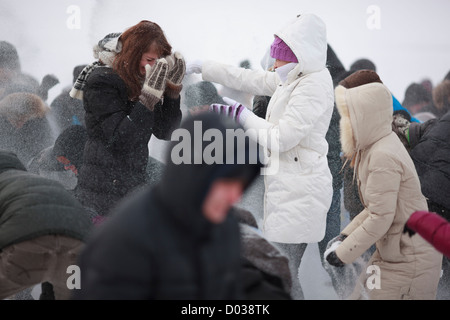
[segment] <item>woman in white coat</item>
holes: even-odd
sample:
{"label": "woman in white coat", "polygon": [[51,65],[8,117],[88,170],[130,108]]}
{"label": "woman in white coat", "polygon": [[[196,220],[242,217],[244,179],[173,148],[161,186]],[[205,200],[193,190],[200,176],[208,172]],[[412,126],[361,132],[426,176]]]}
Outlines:
{"label": "woman in white coat", "polygon": [[265,119],[260,118],[237,102],[230,105],[212,105],[211,109],[217,112],[225,113],[239,121],[251,136],[255,138],[264,149],[266,158],[263,231],[268,240],[277,244],[289,256],[293,282],[292,293],[293,299],[302,299],[303,295],[299,281],[296,281],[301,259],[307,244],[319,242],[324,237],[326,224],[326,215],[331,203],[332,195],[332,178],[327,161],[328,144],[325,137],[331,119],[334,103],[333,82],[326,65],[327,49],[326,26],[320,18],[312,14],[301,14],[275,34],[275,39],[271,47],[271,56],[276,60],[274,66],[275,72],[244,69],[211,61],[198,62],[187,65],[187,72],[202,73],[203,80],[215,82],[228,87],[258,95],[271,96]]}

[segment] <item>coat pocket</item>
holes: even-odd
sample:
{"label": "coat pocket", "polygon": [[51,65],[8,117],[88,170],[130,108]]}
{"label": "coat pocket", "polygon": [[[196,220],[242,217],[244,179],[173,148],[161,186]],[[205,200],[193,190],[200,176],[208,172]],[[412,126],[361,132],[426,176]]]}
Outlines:
{"label": "coat pocket", "polygon": [[377,246],[379,250],[380,256],[383,261],[390,262],[406,262],[406,258],[401,252],[401,233],[395,233],[391,234],[387,234],[378,241]]}

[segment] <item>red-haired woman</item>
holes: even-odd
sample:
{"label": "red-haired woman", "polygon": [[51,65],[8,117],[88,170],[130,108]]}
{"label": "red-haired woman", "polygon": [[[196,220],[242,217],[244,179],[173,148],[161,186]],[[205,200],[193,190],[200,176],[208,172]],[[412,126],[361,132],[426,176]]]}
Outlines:
{"label": "red-haired woman", "polygon": [[76,195],[83,204],[101,216],[106,216],[111,208],[122,198],[133,190],[146,183],[146,169],[149,157],[148,143],[152,134],[161,139],[168,140],[172,131],[179,125],[181,119],[180,100],[181,83],[185,73],[185,64],[182,56],[178,53],[172,53],[172,47],[168,42],[163,31],[157,23],[143,20],[122,33],[110,33],[94,47],[94,55],[98,60],[84,69],[80,74],[71,92],[71,96],[82,99],[86,113],[85,119],[88,137],[85,147],[83,166],[80,170]]}

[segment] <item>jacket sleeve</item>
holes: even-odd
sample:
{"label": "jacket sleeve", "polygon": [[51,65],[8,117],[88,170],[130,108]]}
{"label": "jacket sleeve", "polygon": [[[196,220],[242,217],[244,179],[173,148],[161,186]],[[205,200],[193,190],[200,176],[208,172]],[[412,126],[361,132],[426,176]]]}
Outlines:
{"label": "jacket sleeve", "polygon": [[437,214],[432,212],[420,211],[415,211],[410,217],[406,225],[412,230],[416,232],[432,245],[440,252],[450,258],[450,223],[445,219]]}
{"label": "jacket sleeve", "polygon": [[154,117],[153,134],[159,139],[166,140],[170,140],[171,134],[175,129],[179,127],[181,121],[182,115],[180,108],[180,97],[173,99],[166,96],[164,98],[163,104],[156,104],[154,111]]}
{"label": "jacket sleeve", "polygon": [[391,156],[382,152],[378,152],[369,159],[368,176],[363,196],[364,202],[367,206],[367,216],[355,229],[350,232],[348,236],[337,249],[336,253],[341,260],[345,263],[350,263],[360,256],[377,241],[386,234],[391,227],[394,220],[397,204],[397,196],[399,191],[402,174],[401,165],[396,162]]}
{"label": "jacket sleeve", "polygon": [[369,211],[366,209],[363,210],[363,211],[356,215],[354,219],[341,231],[341,234],[347,235],[347,236],[352,233],[355,229],[361,225],[365,219],[367,219],[369,215]]}
{"label": "jacket sleeve", "polygon": [[202,74],[203,80],[214,82],[233,89],[246,92],[255,95],[272,96],[276,89],[280,81],[278,75],[274,72],[259,70],[251,70],[223,64],[212,61],[205,61],[202,68]]}
{"label": "jacket sleeve", "polygon": [[412,122],[410,125],[409,130],[409,137],[410,145],[411,149],[415,147],[419,142],[423,135],[437,123],[437,119],[431,119],[423,123]]}

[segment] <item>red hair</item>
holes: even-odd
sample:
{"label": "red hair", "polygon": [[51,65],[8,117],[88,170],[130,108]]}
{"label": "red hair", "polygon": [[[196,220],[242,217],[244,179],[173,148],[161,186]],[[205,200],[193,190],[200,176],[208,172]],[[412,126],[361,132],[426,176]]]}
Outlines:
{"label": "red hair", "polygon": [[143,54],[152,48],[158,53],[161,58],[171,54],[172,48],[167,40],[163,31],[159,25],[151,21],[143,20],[142,21],[126,30],[120,37],[122,44],[122,50],[117,54],[113,64],[113,68],[126,83],[128,90],[128,96],[130,100],[136,100],[139,96],[141,92],[143,77],[140,73],[140,62]]}

